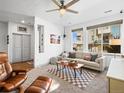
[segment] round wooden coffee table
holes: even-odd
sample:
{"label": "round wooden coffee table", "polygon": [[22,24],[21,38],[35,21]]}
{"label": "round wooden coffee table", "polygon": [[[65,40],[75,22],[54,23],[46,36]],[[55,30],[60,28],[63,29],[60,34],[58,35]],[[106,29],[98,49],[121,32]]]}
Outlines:
{"label": "round wooden coffee table", "polygon": [[[76,70],[80,69],[78,70],[80,70],[80,74],[82,74],[82,69],[83,71],[84,64],[83,64],[76,62],[72,61],[74,62],[70,62],[66,60],[61,60],[57,62],[57,71],[62,70],[67,66],[68,67],[73,69],[74,71],[75,77],[76,79]],[[59,69],[59,65],[63,66],[62,69]]]}

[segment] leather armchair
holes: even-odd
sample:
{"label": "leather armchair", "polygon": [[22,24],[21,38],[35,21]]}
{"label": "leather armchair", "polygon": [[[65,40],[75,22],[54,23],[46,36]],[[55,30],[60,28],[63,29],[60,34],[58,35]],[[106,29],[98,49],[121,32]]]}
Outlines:
{"label": "leather armchair", "polygon": [[20,89],[21,83],[22,85],[27,78],[26,72],[28,71],[22,70],[12,70],[12,68],[9,62],[8,61],[8,57],[6,53],[2,52],[0,52],[0,92],[9,92],[14,90],[15,89]]}

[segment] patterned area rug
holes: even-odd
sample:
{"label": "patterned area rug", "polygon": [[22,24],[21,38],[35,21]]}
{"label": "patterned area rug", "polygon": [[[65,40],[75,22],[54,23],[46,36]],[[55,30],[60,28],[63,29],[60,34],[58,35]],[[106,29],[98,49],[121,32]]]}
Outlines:
{"label": "patterned area rug", "polygon": [[63,67],[60,67],[58,68],[63,70],[56,71],[58,70],[55,68],[48,69],[48,72],[53,74],[61,78],[62,79],[63,79],[69,82],[70,83],[71,83],[76,86],[78,86],[78,87],[83,89],[84,88],[88,85],[91,80],[95,78],[96,74],[96,73],[91,72],[85,69],[83,69],[82,74],[80,74],[80,70],[76,70],[76,79],[75,77],[73,68],[67,68],[67,67],[63,69],[61,68]]}

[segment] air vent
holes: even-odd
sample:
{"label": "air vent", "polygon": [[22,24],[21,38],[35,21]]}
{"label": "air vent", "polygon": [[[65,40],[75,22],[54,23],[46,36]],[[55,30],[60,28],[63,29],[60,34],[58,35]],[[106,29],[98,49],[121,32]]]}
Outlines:
{"label": "air vent", "polygon": [[108,13],[112,12],[112,10],[108,10],[103,13]]}

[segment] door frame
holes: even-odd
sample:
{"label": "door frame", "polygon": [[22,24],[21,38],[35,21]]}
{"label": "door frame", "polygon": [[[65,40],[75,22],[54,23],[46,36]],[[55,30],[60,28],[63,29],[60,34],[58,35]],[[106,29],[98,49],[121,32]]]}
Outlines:
{"label": "door frame", "polygon": [[[31,39],[31,35],[29,34],[14,33],[12,34],[12,39],[13,39],[14,35],[20,35],[23,36],[23,35],[30,36]],[[13,48],[12,48],[12,61],[14,63],[16,62],[13,60],[13,52],[14,52]],[[22,55],[23,53],[21,53],[21,61],[23,61],[23,58],[22,57],[24,56]],[[12,47],[14,46],[14,43],[12,42]],[[23,40],[21,39],[21,42],[23,44]],[[21,48],[21,51],[23,52],[22,50],[23,50],[23,47]],[[30,40],[30,46],[31,46],[31,40]],[[31,47],[30,47],[30,52],[31,52]],[[12,40],[13,41],[13,40]],[[23,46],[23,45],[22,45]],[[31,56],[31,55],[30,55]],[[28,61],[28,60],[27,61]]]}

